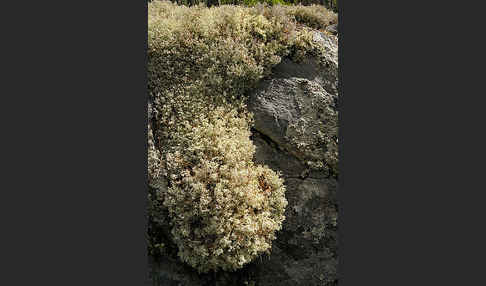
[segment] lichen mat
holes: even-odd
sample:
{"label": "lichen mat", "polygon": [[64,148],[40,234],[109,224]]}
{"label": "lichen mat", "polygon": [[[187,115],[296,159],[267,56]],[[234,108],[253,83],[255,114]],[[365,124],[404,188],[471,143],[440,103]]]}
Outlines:
{"label": "lichen mat", "polygon": [[[177,249],[180,259],[203,273],[213,270],[232,271],[241,268],[261,254],[270,252],[273,240],[281,229],[287,204],[284,181],[278,171],[254,162],[255,146],[250,138],[254,118],[247,105],[248,94],[262,79],[271,74],[273,68],[285,58],[300,61],[310,56],[326,61],[326,51],[314,39],[315,28],[324,28],[338,20],[331,11],[316,19],[303,8],[259,6],[255,8],[228,6],[208,9],[201,6],[192,8],[177,6],[168,2],[156,1],[149,3],[148,48],[148,87],[150,99],[148,130],[148,160],[149,182],[156,190],[149,195],[149,223],[154,231],[158,224],[168,222],[170,233],[166,234]],[[337,129],[327,128],[311,145],[294,140],[293,144],[305,151],[314,150],[316,155],[307,162],[315,169],[335,170],[337,159]],[[162,243],[157,232],[149,230],[149,247],[152,252],[163,252],[167,242]],[[337,112],[326,108],[327,121],[337,120]],[[312,145],[326,147],[319,153]]]}

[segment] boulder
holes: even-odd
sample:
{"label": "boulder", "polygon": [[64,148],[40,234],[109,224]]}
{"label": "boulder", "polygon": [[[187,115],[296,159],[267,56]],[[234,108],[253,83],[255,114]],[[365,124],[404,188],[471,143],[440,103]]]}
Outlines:
{"label": "boulder", "polygon": [[297,63],[285,58],[274,70],[272,77],[261,81],[259,85],[249,96],[248,108],[254,115],[255,122],[254,129],[268,138],[278,146],[313,168],[320,167],[326,172],[337,174],[337,142],[338,120],[338,97],[337,86],[338,74],[336,42],[321,32],[315,32],[314,41],[325,47],[326,54],[321,58],[309,57],[302,62]]}

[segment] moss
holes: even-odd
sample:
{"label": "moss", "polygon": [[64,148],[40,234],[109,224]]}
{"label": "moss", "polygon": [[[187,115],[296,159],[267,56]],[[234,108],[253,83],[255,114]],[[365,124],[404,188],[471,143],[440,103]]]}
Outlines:
{"label": "moss", "polygon": [[[295,20],[287,8],[278,6],[270,7],[259,5],[253,8],[246,7],[224,6],[209,9],[201,5],[190,8],[160,1],[149,2],[148,37],[148,89],[153,105],[153,119],[149,124],[149,177],[153,180],[160,176],[163,169],[169,184],[167,190],[160,189],[150,195],[149,220],[154,230],[162,223],[160,208],[166,208],[166,216],[170,224],[172,240],[178,247],[178,254],[181,259],[201,272],[238,269],[262,253],[270,251],[272,241],[281,227],[287,202],[283,182],[279,175],[267,167],[253,164],[255,148],[250,139],[251,114],[247,112],[245,95],[263,77],[270,74],[272,68],[286,56],[298,58],[308,53],[320,54],[319,49],[311,42],[309,28],[297,26]],[[169,243],[159,239],[160,231],[151,231],[149,241],[152,251],[161,250],[160,243]]]}

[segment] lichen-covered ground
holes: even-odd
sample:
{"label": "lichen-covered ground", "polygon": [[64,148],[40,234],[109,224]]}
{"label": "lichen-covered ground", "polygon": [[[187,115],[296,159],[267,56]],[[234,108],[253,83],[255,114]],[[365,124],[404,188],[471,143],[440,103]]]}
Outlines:
{"label": "lichen-covered ground", "polygon": [[[337,44],[334,37],[326,32],[326,28],[337,23],[337,15],[320,7],[247,7],[225,6],[209,9],[201,6],[191,8],[176,6],[168,2],[154,1],[149,6],[148,88],[149,92],[149,179],[148,238],[150,255],[155,259],[153,279],[165,285],[275,285],[272,276],[282,276],[278,285],[332,285],[336,282],[337,248],[337,203],[335,197],[337,182]],[[186,264],[200,271],[241,269],[235,272],[219,271],[212,274],[201,274]]]}

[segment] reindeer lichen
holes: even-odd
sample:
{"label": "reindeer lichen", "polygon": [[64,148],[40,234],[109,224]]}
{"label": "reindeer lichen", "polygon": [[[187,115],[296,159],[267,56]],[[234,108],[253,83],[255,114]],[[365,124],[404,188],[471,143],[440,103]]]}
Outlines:
{"label": "reindeer lichen", "polygon": [[[304,27],[298,28],[294,16],[284,7],[249,7],[223,6],[211,9],[201,6],[188,8],[163,1],[149,2],[148,35],[148,86],[153,118],[149,124],[149,180],[156,180],[158,176],[164,176],[168,182],[168,186],[151,195],[150,200],[160,202],[154,205],[167,208],[173,242],[178,246],[178,254],[181,259],[201,272],[238,269],[262,253],[270,250],[277,231],[281,229],[286,205],[285,188],[279,174],[265,166],[255,165],[253,159],[255,148],[250,138],[252,118],[246,107],[246,94],[286,56],[302,55],[301,51],[316,53],[316,48],[309,39],[309,29]],[[151,242],[156,246],[158,238],[151,238]]]}

